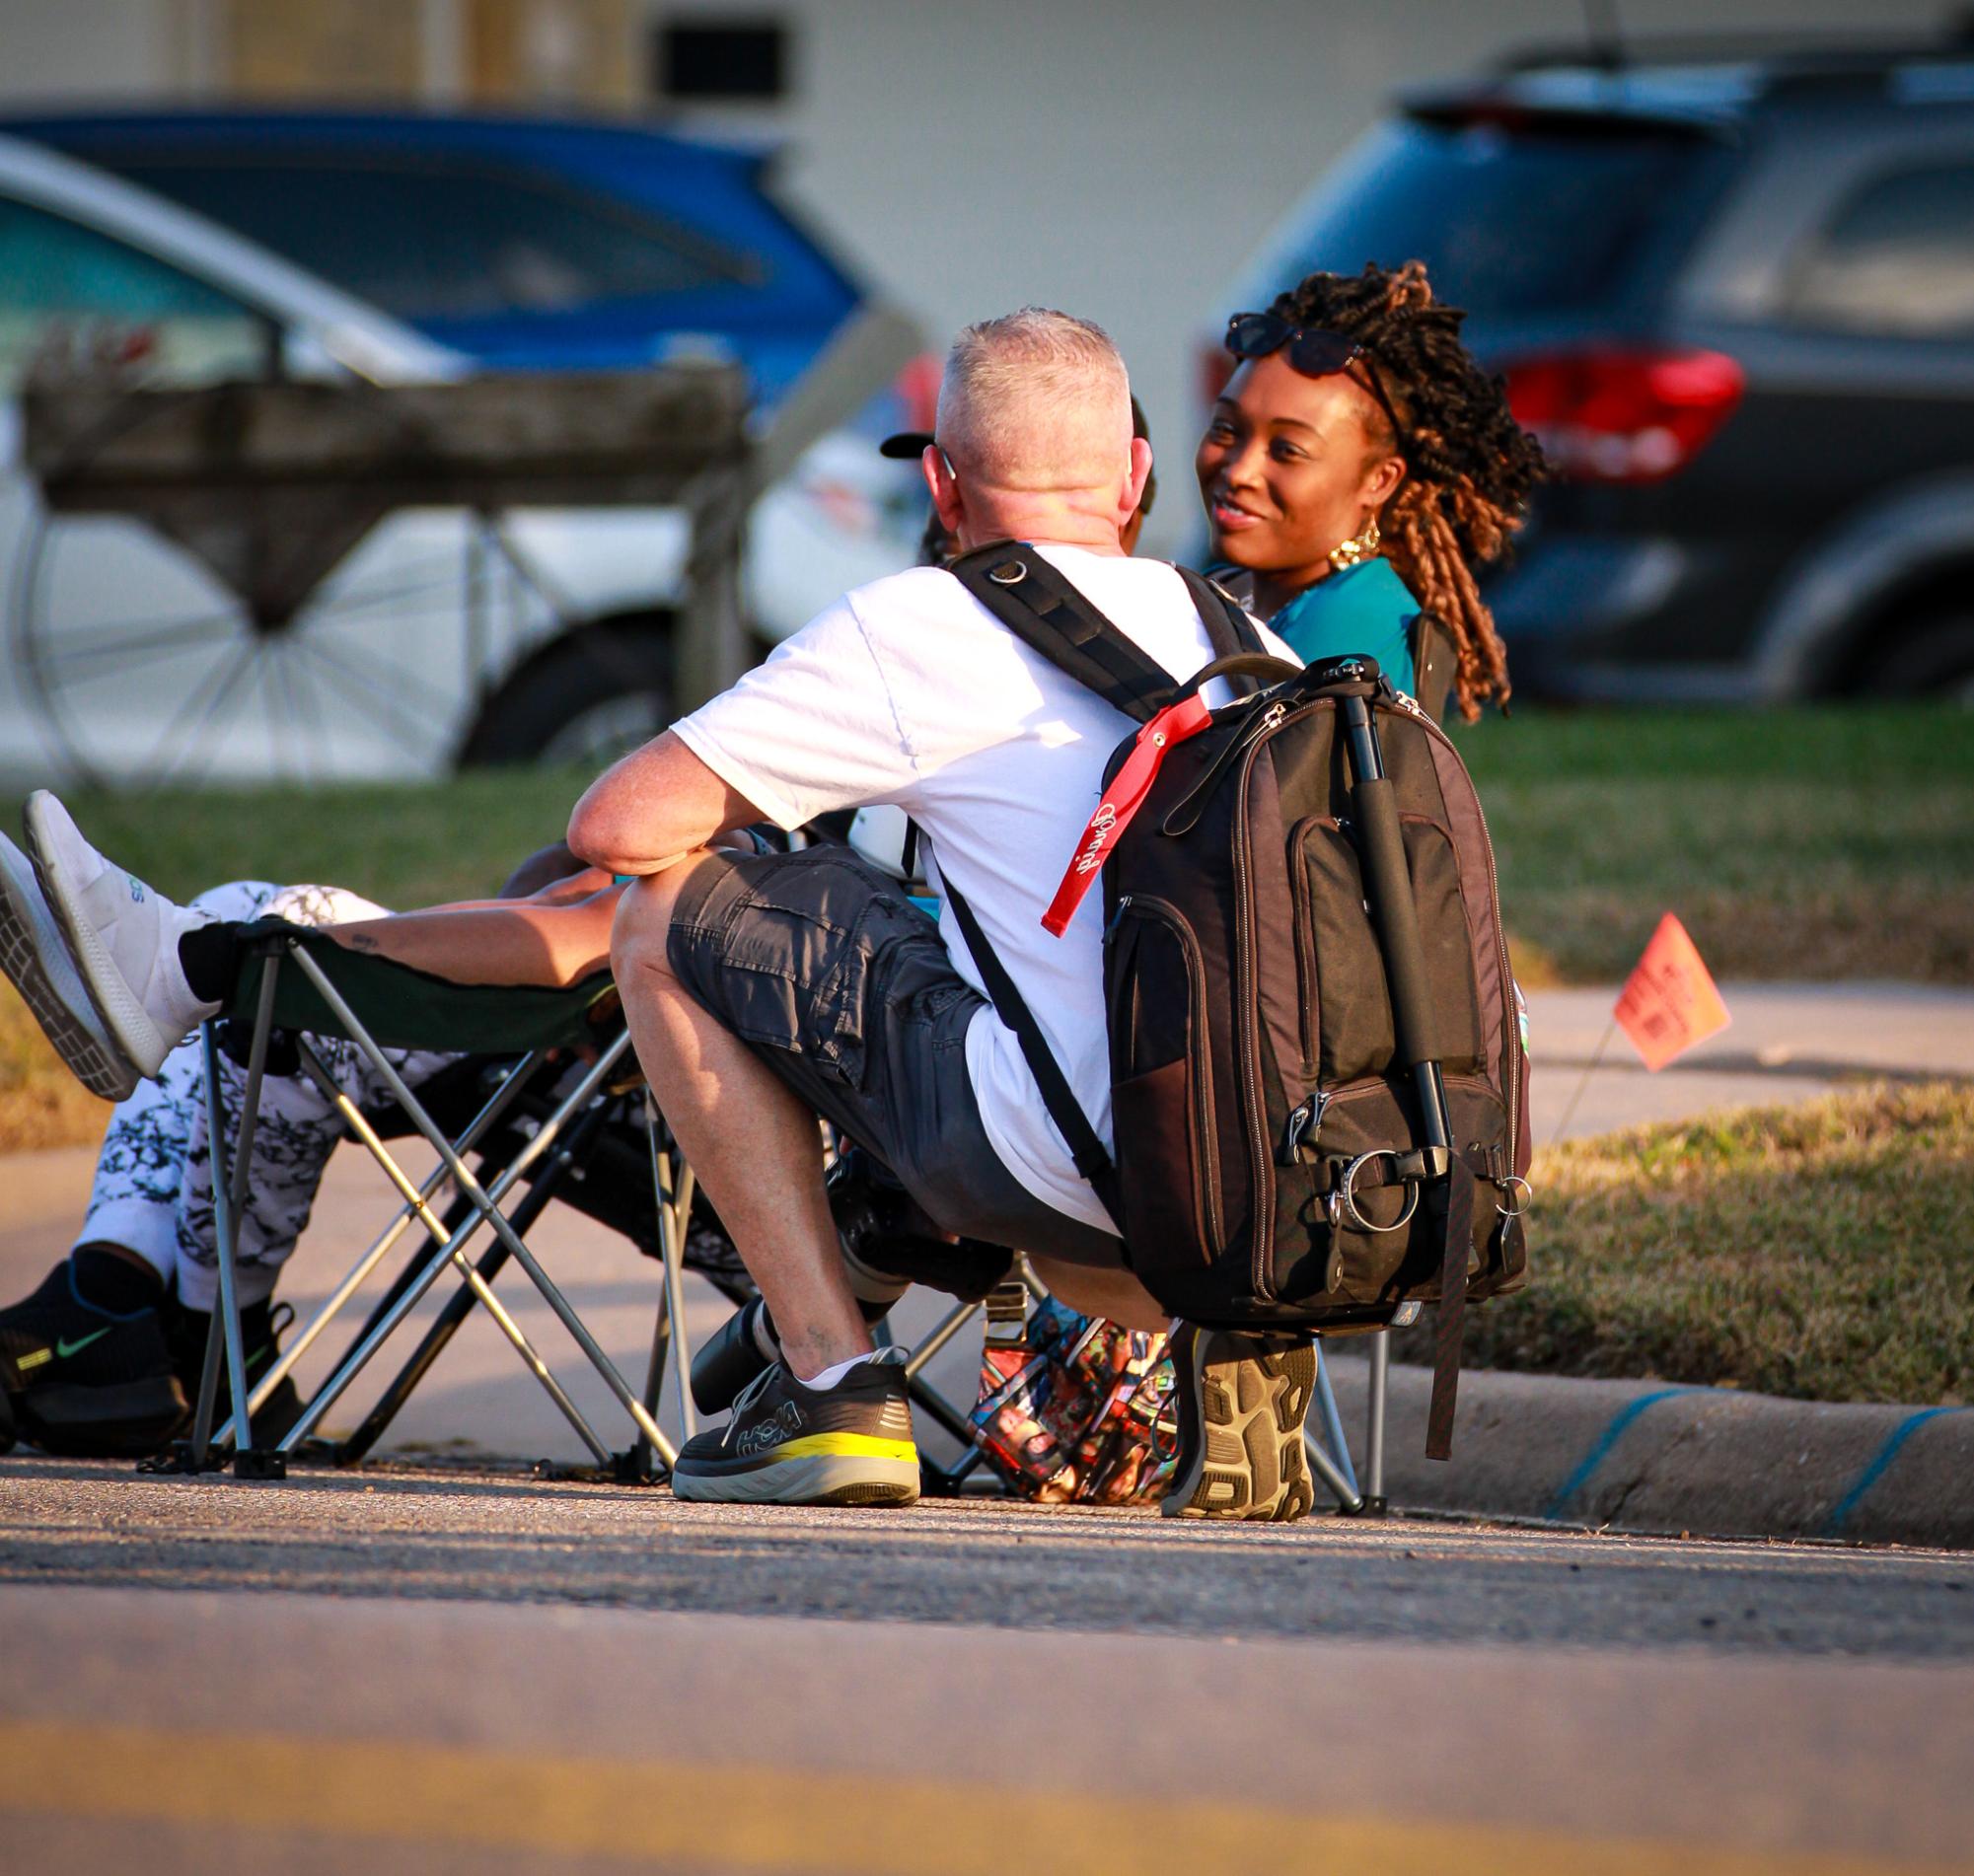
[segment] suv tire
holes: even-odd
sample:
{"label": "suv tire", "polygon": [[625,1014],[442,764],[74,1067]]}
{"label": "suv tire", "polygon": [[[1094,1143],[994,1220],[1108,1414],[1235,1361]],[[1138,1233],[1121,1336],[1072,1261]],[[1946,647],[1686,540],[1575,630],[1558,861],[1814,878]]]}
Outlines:
{"label": "suv tire", "polygon": [[511,674],[482,709],[460,754],[461,765],[558,763],[599,768],[662,731],[674,719],[674,648],[670,619],[656,616],[594,624],[549,643]]}
{"label": "suv tire", "polygon": [[1974,706],[1974,610],[1951,607],[1922,617],[1911,629],[1895,638],[1873,673],[1872,688],[1882,694],[1951,699]]}

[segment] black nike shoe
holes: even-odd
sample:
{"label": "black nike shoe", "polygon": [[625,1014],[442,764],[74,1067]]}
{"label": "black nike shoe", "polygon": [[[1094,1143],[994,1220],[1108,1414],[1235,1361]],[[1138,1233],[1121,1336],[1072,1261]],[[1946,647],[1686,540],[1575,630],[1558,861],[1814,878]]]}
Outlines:
{"label": "black nike shoe", "polygon": [[[250,1392],[279,1355],[279,1335],[293,1322],[293,1307],[267,1299],[244,1306],[241,1313],[243,1348]],[[186,1400],[195,1407],[213,1315],[182,1308],[175,1313],[171,1340],[177,1375]],[[277,1444],[300,1416],[304,1405],[291,1377],[284,1376],[252,1418],[252,1445],[264,1450]],[[224,1427],[232,1411],[229,1372],[222,1349],[213,1427]]]}
{"label": "black nike shoe", "polygon": [[186,1398],[175,1373],[162,1315],[156,1308],[115,1315],[85,1302],[76,1291],[70,1263],[65,1259],[31,1296],[0,1313],[0,1389],[5,1391],[18,1437],[54,1456],[135,1458],[159,1452],[179,1430],[187,1416]]}
{"label": "black nike shoe", "polygon": [[1306,1337],[1265,1337],[1180,1325],[1168,1345],[1176,1373],[1180,1446],[1176,1471],[1160,1510],[1167,1516],[1288,1522],[1306,1515],[1314,1501],[1302,1432],[1316,1378],[1316,1346]]}
{"label": "black nike shoe", "polygon": [[903,1350],[893,1348],[854,1367],[835,1388],[818,1391],[804,1386],[779,1362],[768,1368],[740,1395],[727,1425],[698,1434],[682,1448],[671,1480],[676,1496],[692,1501],[874,1506],[909,1505],[919,1496],[919,1464],[913,1433]]}

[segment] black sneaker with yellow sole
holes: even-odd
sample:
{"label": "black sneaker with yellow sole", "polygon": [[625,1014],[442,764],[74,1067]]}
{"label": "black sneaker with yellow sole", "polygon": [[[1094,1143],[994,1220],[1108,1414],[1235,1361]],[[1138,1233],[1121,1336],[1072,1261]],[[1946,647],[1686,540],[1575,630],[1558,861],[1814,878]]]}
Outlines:
{"label": "black sneaker with yellow sole", "polygon": [[1314,1501],[1302,1430],[1316,1381],[1316,1345],[1306,1337],[1267,1337],[1180,1325],[1168,1346],[1175,1365],[1180,1446],[1176,1472],[1160,1509],[1165,1516],[1286,1522],[1305,1516]]}
{"label": "black sneaker with yellow sole", "polygon": [[30,1297],[0,1312],[0,1382],[17,1437],[53,1456],[98,1458],[141,1458],[162,1450],[187,1419],[187,1399],[175,1373],[162,1311],[152,1308],[117,1314],[86,1302],[77,1291],[71,1263],[64,1259]]}
{"label": "black sneaker with yellow sole", "polygon": [[726,1425],[697,1434],[681,1449],[671,1481],[676,1496],[693,1501],[851,1506],[904,1506],[918,1498],[920,1471],[913,1430],[903,1349],[891,1348],[854,1367],[831,1389],[806,1388],[781,1362],[770,1366],[738,1396]]}

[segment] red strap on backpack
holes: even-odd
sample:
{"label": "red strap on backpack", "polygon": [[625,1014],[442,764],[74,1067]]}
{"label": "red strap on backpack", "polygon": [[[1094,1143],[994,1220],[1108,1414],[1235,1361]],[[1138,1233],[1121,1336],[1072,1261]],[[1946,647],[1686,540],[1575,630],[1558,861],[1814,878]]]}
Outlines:
{"label": "red strap on backpack", "polygon": [[1157,712],[1138,732],[1132,751],[1106,790],[1079,842],[1078,847],[1041,923],[1053,936],[1060,937],[1101,868],[1113,844],[1131,823],[1148,793],[1170,749],[1208,727],[1211,714],[1197,692]]}

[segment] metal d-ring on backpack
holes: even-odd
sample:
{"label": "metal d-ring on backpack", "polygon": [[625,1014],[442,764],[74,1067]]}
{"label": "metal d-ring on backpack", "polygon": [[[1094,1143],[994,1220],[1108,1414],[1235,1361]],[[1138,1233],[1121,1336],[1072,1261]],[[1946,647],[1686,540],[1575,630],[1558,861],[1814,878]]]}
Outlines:
{"label": "metal d-ring on backpack", "polygon": [[[1375,1329],[1413,1301],[1436,1306],[1436,1356],[1426,1454],[1449,1455],[1465,1302],[1517,1289],[1526,1279],[1527,1064],[1499,908],[1493,851],[1474,787],[1450,739],[1361,656],[1300,669],[1267,655],[1248,615],[1213,584],[1182,569],[1217,656],[1179,685],[1026,543],[1000,541],[963,556],[950,570],[1017,637],[1141,725],[1110,758],[1100,804],[1043,923],[1059,934],[1098,874],[1105,885],[1105,980],[1116,1154],[1106,1152],[1016,988],[958,894],[946,893],[999,1015],[1017,1035],[1052,1118],[1122,1231],[1131,1267],[1163,1306],[1197,1325],[1266,1333]],[[1209,713],[1198,692],[1218,677],[1247,692]]]}

